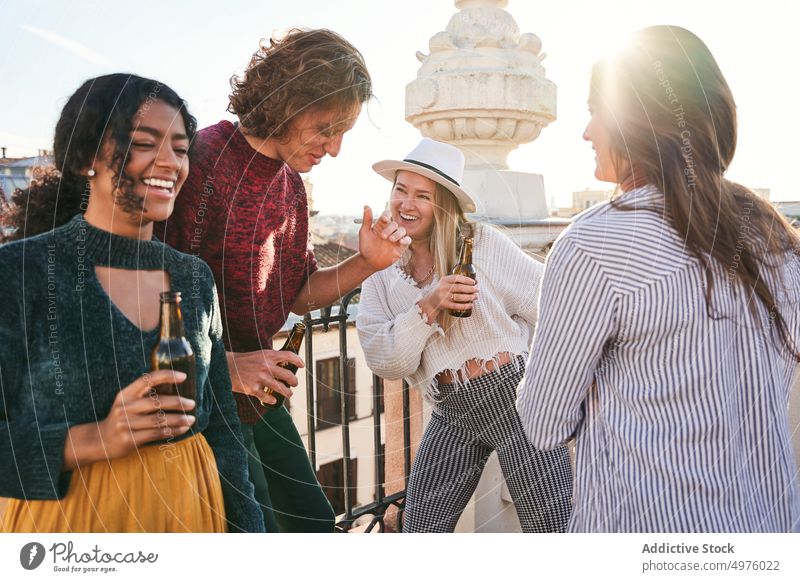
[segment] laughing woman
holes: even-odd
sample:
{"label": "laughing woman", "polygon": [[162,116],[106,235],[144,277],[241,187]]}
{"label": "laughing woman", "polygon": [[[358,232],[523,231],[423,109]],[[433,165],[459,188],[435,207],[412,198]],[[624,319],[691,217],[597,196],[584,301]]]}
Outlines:
{"label": "laughing woman", "polygon": [[[4,286],[0,320],[0,496],[11,498],[0,526],[4,532],[188,532],[263,531],[263,519],[254,498],[231,391],[213,277],[205,264],[152,239],[153,222],[167,218],[188,172],[187,154],[196,124],[176,92],[158,82],[124,73],[90,79],[67,101],[56,128],[54,145],[55,169],[15,197],[15,208],[4,215],[13,241],[0,247],[0,278]],[[182,292],[185,333],[197,358],[197,401],[171,396],[151,396],[152,385],[183,381],[186,375],[169,371],[149,372],[149,354],[158,337],[159,293],[170,290]]]}
{"label": "laughing woman", "polygon": [[[458,185],[464,168],[464,157],[456,147],[426,139],[402,161],[377,162],[375,170],[393,183],[390,202],[392,219],[405,228],[412,241],[406,258],[364,281],[356,326],[368,364],[377,375],[390,379],[407,378],[410,384],[422,390],[435,407],[425,432],[409,478],[403,524],[403,532],[452,532],[477,485],[490,454],[495,450],[524,532],[563,532],[569,515],[572,475],[566,446],[545,453],[533,447],[525,435],[514,406],[517,385],[522,376],[529,339],[529,326],[536,321],[537,287],[543,267],[494,228],[467,222],[464,212],[475,211],[474,199]],[[474,254],[478,283],[471,278],[448,274],[458,258],[459,241],[468,230],[474,235]],[[472,308],[470,318],[454,319],[447,310],[465,311]]]}
{"label": "laughing woman", "polygon": [[590,120],[584,136],[596,151],[596,178],[619,185],[619,196],[580,215],[556,242],[545,267],[539,321],[524,382],[520,385],[518,409],[532,442],[543,448],[555,447],[575,435],[577,454],[575,506],[569,530],[616,532],[777,532],[800,529],[800,501],[787,414],[790,385],[800,354],[800,239],[778,212],[751,191],[724,178],[736,148],[736,107],[726,80],[706,45],[687,29],[659,25],[636,32],[628,49],[594,66],[589,96]]}

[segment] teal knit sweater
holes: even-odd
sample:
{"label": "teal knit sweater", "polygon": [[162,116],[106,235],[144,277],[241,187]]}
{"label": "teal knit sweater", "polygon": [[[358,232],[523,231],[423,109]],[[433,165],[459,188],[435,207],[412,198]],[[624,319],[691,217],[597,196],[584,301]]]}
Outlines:
{"label": "teal knit sweater", "polygon": [[149,370],[149,356],[159,330],[143,331],[127,319],[110,300],[95,276],[95,265],[115,268],[168,271],[173,290],[181,291],[185,333],[196,355],[198,393],[195,425],[181,439],[202,432],[214,452],[222,484],[230,531],[263,531],[263,518],[251,484],[223,346],[220,314],[212,273],[203,261],[181,253],[160,242],[124,238],[93,227],[79,215],[52,232],[0,246],[0,397],[0,496],[27,499],[57,499],[66,496],[73,473],[61,471],[66,436],[70,426],[101,420],[108,415],[117,392]]}

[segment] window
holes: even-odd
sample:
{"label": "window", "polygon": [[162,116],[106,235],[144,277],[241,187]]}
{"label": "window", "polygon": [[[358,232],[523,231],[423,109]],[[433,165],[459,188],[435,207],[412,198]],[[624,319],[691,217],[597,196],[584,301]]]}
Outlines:
{"label": "window", "polygon": [[[345,512],[344,489],[344,459],[339,459],[333,462],[321,465],[317,473],[317,477],[324,493],[330,502],[337,516]],[[350,475],[349,492],[351,504],[354,508],[357,504],[357,459],[350,459],[349,464]]]}
{"label": "window", "polygon": [[[339,383],[340,357],[317,360],[316,367],[316,417],[318,430],[341,424],[340,408],[342,392]],[[356,418],[356,406],[355,358],[347,359],[345,401],[348,421]]]}

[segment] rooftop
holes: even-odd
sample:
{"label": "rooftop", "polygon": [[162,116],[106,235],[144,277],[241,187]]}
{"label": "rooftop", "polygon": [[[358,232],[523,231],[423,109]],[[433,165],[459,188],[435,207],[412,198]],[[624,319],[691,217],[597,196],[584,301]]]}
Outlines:
{"label": "rooftop", "polygon": [[320,244],[314,243],[314,253],[318,264],[320,268],[325,268],[332,267],[352,256],[356,254],[356,251],[334,242],[327,241]]}

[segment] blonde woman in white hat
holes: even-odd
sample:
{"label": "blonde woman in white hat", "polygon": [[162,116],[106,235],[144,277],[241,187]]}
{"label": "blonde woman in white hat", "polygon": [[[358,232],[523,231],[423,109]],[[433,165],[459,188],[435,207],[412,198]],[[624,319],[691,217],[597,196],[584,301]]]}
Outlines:
{"label": "blonde woman in white hat", "polygon": [[[452,532],[472,494],[491,452],[496,451],[524,532],[564,532],[571,509],[572,474],[566,447],[547,452],[535,449],[526,437],[515,408],[516,387],[522,377],[530,339],[530,328],[536,319],[538,290],[543,268],[498,230],[468,221],[464,213],[476,211],[474,198],[460,186],[465,158],[456,147],[424,138],[403,161],[379,161],[372,168],[393,183],[390,201],[391,216],[413,240],[407,253],[400,261],[364,281],[356,325],[368,364],[377,375],[389,379],[406,378],[411,386],[422,390],[434,407],[410,475],[403,522],[403,532]],[[465,233],[474,236],[474,260],[478,280],[451,274]],[[470,318],[453,318],[447,311],[473,308]]]}

